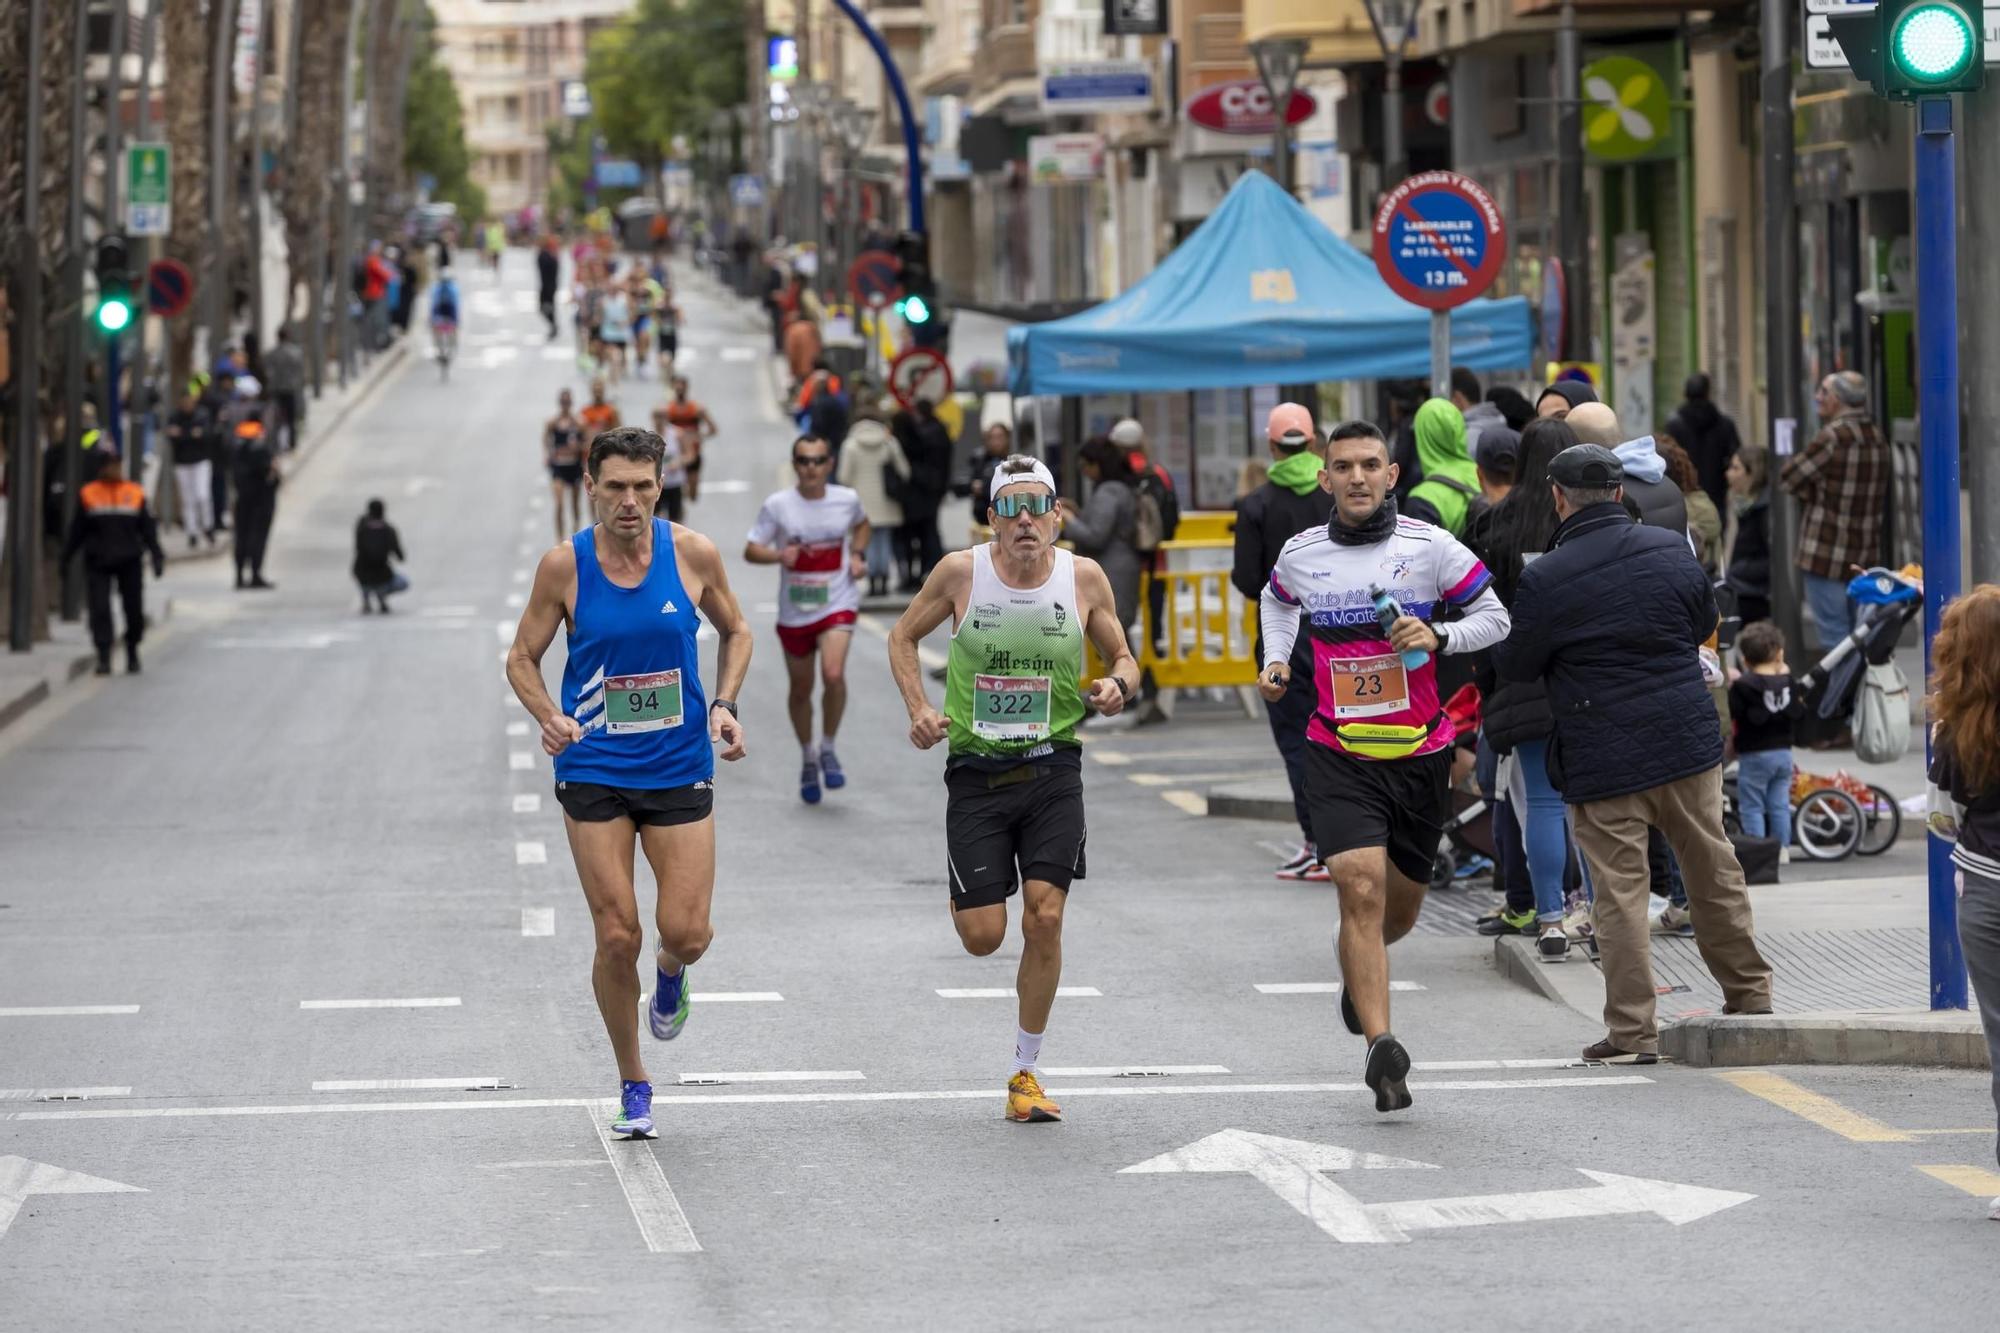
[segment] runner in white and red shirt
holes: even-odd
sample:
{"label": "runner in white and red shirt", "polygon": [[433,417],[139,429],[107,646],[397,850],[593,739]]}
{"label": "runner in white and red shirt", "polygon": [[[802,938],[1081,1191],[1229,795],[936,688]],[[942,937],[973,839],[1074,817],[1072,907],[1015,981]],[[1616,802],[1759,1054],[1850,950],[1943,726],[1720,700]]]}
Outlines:
{"label": "runner in white and red shirt", "polygon": [[1399,472],[1375,427],[1357,421],[1335,429],[1318,482],[1336,501],[1329,524],[1296,534],[1282,549],[1260,601],[1264,661],[1259,686],[1267,702],[1282,698],[1290,678],[1289,660],[1304,618],[1310,639],[1317,691],[1315,713],[1306,730],[1306,802],[1314,843],[1338,889],[1342,1019],[1350,1031],[1368,1040],[1364,1077],[1382,1113],[1407,1107],[1410,1057],[1391,1031],[1387,945],[1408,934],[1417,921],[1447,812],[1453,724],[1441,708],[1436,681],[1437,655],[1477,652],[1506,638],[1510,623],[1483,564],[1445,529],[1398,514],[1391,492]]}
{"label": "runner in white and red shirt", "polygon": [[[833,790],[846,784],[833,746],[846,701],[845,665],[861,599],[856,580],[863,576],[870,528],[857,491],[829,483],[833,452],[828,441],[804,434],[793,443],[792,460],[798,485],[774,493],[765,501],[748,536],[744,558],[751,563],[780,565],[778,628],[789,677],[788,711],[802,748],[801,797],[808,804],[819,803],[822,783]],[[816,742],[813,729],[814,655],[818,655],[823,729]]]}

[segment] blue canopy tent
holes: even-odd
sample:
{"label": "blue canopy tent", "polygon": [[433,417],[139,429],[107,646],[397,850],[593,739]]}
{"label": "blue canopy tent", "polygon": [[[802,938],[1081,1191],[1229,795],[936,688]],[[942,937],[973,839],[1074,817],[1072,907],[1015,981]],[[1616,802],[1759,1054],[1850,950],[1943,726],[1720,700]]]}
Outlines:
{"label": "blue canopy tent", "polygon": [[[1430,373],[1430,312],[1394,295],[1367,256],[1341,240],[1261,172],[1241,177],[1219,208],[1145,279],[1115,298],[1066,318],[1008,330],[1009,386],[1015,395],[1062,396],[1123,392],[1142,393],[1395,377],[1424,378]],[[1452,363],[1477,369],[1526,369],[1533,362],[1529,303],[1522,297],[1474,301],[1452,311]]]}

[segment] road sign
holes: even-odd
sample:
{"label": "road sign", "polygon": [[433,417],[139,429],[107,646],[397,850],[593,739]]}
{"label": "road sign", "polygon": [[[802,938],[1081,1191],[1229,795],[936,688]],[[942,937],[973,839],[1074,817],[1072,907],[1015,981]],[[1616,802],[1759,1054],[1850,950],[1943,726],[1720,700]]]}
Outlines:
{"label": "road sign", "polygon": [[1378,270],[1392,289],[1412,303],[1434,310],[1452,309],[1484,293],[1496,278],[1506,250],[1506,225],[1497,205],[1480,184],[1451,171],[1431,171],[1409,177],[1385,195],[1373,224],[1373,253]]}
{"label": "road sign", "polygon": [[730,177],[729,185],[731,200],[735,206],[743,208],[759,208],[766,201],[762,178],[752,174],[737,174]]}
{"label": "road sign", "polygon": [[1403,1243],[1412,1231],[1599,1216],[1653,1214],[1678,1227],[1754,1199],[1752,1194],[1578,1169],[1596,1184],[1590,1187],[1367,1204],[1329,1180],[1326,1173],[1386,1169],[1437,1170],[1432,1164],[1228,1128],[1182,1148],[1122,1169],[1121,1173],[1244,1173],[1252,1176],[1333,1239],[1345,1243]]}
{"label": "road sign", "polygon": [[164,317],[173,317],[182,313],[189,307],[195,288],[195,280],[189,268],[180,261],[168,257],[151,262],[147,271],[147,302],[150,313]]}
{"label": "road sign", "polygon": [[892,365],[889,378],[891,392],[905,408],[912,408],[918,398],[926,399],[934,404],[943,401],[953,390],[953,377],[948,361],[942,353],[929,348],[913,348],[899,355]]}
{"label": "road sign", "polygon": [[873,309],[884,308],[895,300],[901,287],[899,262],[894,254],[883,250],[870,250],[861,254],[850,267],[847,274],[848,290],[857,304]]}
{"label": "road sign", "polygon": [[126,178],[127,234],[139,236],[163,236],[169,234],[171,221],[171,160],[169,144],[164,143],[136,143],[126,149]]}

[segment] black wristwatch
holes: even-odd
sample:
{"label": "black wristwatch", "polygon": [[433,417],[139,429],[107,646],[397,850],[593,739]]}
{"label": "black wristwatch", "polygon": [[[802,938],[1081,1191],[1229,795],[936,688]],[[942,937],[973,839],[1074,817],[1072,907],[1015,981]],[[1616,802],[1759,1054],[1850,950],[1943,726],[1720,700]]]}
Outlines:
{"label": "black wristwatch", "polygon": [[1127,686],[1122,677],[1113,674],[1111,677],[1119,689],[1123,700],[1129,703],[1133,692],[1131,687]]}
{"label": "black wristwatch", "polygon": [[727,710],[733,718],[741,719],[737,703],[733,700],[718,698],[711,701],[709,707],[711,712],[718,707]]}
{"label": "black wristwatch", "polygon": [[1443,624],[1428,626],[1436,640],[1436,647],[1434,651],[1435,655],[1442,655],[1446,652],[1448,640],[1448,632]]}

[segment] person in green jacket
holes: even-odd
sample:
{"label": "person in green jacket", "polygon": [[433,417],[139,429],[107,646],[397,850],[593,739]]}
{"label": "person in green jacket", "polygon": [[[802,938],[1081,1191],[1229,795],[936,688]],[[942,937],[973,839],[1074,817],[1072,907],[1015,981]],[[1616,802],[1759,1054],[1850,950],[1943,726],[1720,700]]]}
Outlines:
{"label": "person in green jacket", "polygon": [[1459,538],[1465,531],[1471,503],[1482,496],[1475,466],[1468,454],[1464,417],[1448,399],[1431,398],[1419,408],[1414,423],[1417,453],[1425,478],[1411,490],[1401,512],[1406,516],[1435,524]]}

